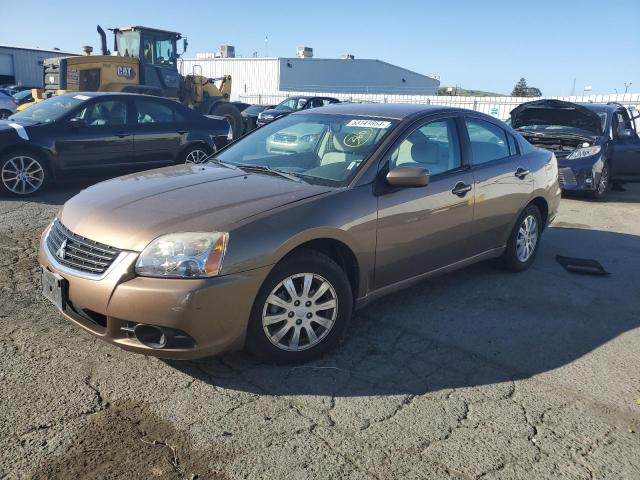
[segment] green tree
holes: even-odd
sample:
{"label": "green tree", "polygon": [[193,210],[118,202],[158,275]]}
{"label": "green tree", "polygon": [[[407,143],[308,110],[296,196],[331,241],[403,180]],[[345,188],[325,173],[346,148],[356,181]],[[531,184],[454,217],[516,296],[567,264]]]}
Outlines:
{"label": "green tree", "polygon": [[542,93],[540,89],[536,87],[528,87],[528,91],[526,96],[533,97],[538,97],[542,96]]}
{"label": "green tree", "polygon": [[529,96],[528,93],[529,88],[525,79],[526,78],[521,78],[516,84],[513,89],[511,95],[513,96],[520,97]]}

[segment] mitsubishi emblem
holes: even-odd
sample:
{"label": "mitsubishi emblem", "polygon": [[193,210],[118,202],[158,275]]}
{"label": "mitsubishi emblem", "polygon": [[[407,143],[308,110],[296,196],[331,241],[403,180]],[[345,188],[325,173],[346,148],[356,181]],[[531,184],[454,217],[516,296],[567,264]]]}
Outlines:
{"label": "mitsubishi emblem", "polygon": [[59,248],[56,252],[56,256],[61,259],[65,259],[65,250],[67,243],[67,239],[64,239]]}

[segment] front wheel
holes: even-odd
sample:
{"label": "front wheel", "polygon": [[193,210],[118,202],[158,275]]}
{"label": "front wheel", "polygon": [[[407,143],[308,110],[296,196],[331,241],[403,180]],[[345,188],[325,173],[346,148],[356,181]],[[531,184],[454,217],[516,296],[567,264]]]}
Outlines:
{"label": "front wheel", "polygon": [[21,152],[17,151],[3,156],[0,160],[0,191],[4,191],[14,195],[25,196],[33,195],[43,190],[46,185],[48,178],[48,174],[46,165],[42,159],[37,155],[30,152]]}
{"label": "front wheel", "polygon": [[306,361],[320,355],[335,346],[343,336],[352,312],[353,298],[349,281],[343,270],[330,258],[318,252],[306,251],[291,256],[276,266],[263,285],[254,303],[247,333],[247,348],[261,356],[280,362],[290,363]]}
{"label": "front wheel", "polygon": [[505,251],[501,259],[503,264],[507,269],[517,272],[525,270],[532,264],[538,251],[539,243],[543,227],[542,222],[542,217],[537,206],[530,204],[524,210],[519,217],[512,231]]}
{"label": "front wheel", "polygon": [[610,167],[608,163],[604,163],[596,188],[592,195],[595,199],[600,200],[604,199],[606,195],[609,191],[611,187],[610,176]]}
{"label": "front wheel", "polygon": [[0,110],[0,119],[6,119],[14,113],[12,111],[6,110],[2,109],[4,110]]}

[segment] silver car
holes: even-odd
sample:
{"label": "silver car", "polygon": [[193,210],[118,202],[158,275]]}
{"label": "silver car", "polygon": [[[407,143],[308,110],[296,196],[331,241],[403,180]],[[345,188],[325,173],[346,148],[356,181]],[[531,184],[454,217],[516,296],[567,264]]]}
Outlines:
{"label": "silver car", "polygon": [[3,92],[0,92],[0,119],[5,119],[11,115],[15,112],[18,105],[18,101],[11,96]]}

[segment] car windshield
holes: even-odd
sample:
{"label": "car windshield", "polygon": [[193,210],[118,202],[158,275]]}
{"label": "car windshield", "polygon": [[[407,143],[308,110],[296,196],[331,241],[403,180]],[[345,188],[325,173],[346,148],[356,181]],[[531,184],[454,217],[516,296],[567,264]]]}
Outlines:
{"label": "car windshield", "polygon": [[307,98],[293,97],[287,99],[276,106],[273,110],[292,111],[301,110],[306,104],[308,100]]}
{"label": "car windshield", "polygon": [[262,105],[250,105],[250,106],[243,110],[242,112],[248,114],[254,114],[254,115],[259,113],[266,109],[266,107]]}
{"label": "car windshield", "polygon": [[89,99],[89,97],[78,94],[76,95],[66,95],[56,96],[37,103],[22,111],[15,114],[10,117],[11,120],[19,120],[34,121],[40,123],[47,123],[54,122],[80,104],[84,101]]}
{"label": "car windshield", "polygon": [[17,100],[22,100],[27,98],[31,96],[32,92],[29,90],[23,90],[23,91],[16,93],[13,97]]}
{"label": "car windshield", "polygon": [[260,167],[293,175],[309,183],[336,186],[346,185],[389,131],[396,125],[398,121],[381,118],[357,118],[340,115],[297,114],[286,117],[260,128],[221,152],[216,158],[223,162],[250,168]]}

